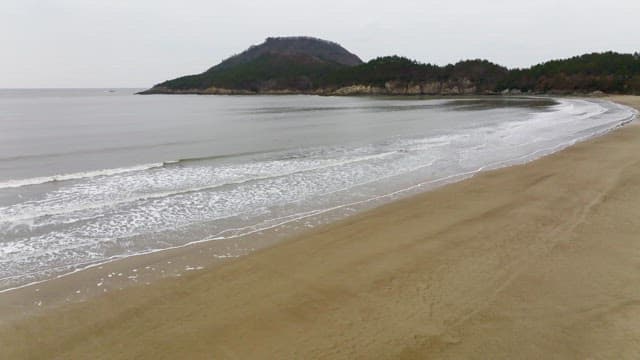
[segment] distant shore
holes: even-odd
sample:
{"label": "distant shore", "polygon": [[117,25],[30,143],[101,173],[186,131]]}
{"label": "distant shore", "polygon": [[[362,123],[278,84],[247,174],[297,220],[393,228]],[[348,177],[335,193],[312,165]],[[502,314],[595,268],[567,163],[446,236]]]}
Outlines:
{"label": "distant shore", "polygon": [[[600,91],[577,92],[573,91],[523,92],[517,89],[508,89],[498,92],[486,90],[479,93],[474,86],[466,88],[459,84],[448,84],[439,82],[415,84],[411,85],[400,83],[390,82],[383,86],[357,85],[335,88],[322,88],[305,91],[297,89],[268,89],[257,91],[253,91],[245,89],[237,89],[213,87],[202,89],[172,89],[164,87],[155,87],[135,93],[139,95],[308,95],[331,96],[441,96],[445,97],[466,96],[554,96],[603,97],[608,96]],[[624,95],[612,95],[616,96],[626,96]]]}
{"label": "distant shore", "polygon": [[[473,178],[368,211],[300,235],[272,246],[266,238],[261,251],[235,259],[221,259],[226,265],[197,269],[147,284],[141,276],[139,285],[111,291],[84,301],[61,302],[26,316],[9,316],[34,288],[12,294],[0,294],[0,320],[0,358],[341,358],[451,358],[607,358],[632,359],[640,356],[640,274],[638,268],[640,217],[640,126],[637,121],[610,133],[530,163],[480,174]],[[130,270],[183,259],[180,268],[205,248],[197,246],[106,265],[77,274],[91,279],[100,271],[122,276],[122,266]],[[79,280],[70,277],[49,282],[60,293],[74,293]],[[618,96],[609,99],[640,109],[640,97]],[[231,243],[219,243],[231,253],[235,250]]]}

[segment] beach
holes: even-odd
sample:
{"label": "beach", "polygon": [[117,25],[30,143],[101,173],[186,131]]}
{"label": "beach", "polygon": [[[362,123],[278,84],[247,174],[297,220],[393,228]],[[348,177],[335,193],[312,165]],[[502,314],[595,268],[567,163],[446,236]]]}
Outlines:
{"label": "beach", "polygon": [[[529,163],[481,173],[471,178],[401,200],[296,235],[285,241],[266,244],[247,256],[232,257],[216,265],[82,299],[56,303],[25,316],[9,316],[15,308],[5,306],[0,327],[0,358],[96,358],[170,358],[286,359],[290,358],[375,359],[457,359],[461,358],[526,359],[634,359],[640,357],[640,163],[640,125],[636,122]],[[201,248],[195,246],[116,262],[47,283],[51,291],[69,292],[81,278],[93,276],[91,272],[117,272],[191,254]],[[640,109],[640,98],[622,95],[609,99]],[[15,305],[31,288],[23,288],[1,301]]]}

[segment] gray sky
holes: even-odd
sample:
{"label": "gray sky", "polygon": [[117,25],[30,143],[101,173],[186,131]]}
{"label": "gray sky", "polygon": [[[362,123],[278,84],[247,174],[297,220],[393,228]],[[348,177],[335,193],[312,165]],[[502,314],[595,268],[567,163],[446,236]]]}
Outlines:
{"label": "gray sky", "polygon": [[0,88],[23,87],[147,87],[164,80],[185,74],[198,73],[253,44],[258,44],[268,36],[307,35],[336,41],[365,60],[378,56],[396,54],[441,65],[469,58],[485,58],[509,67],[523,67],[554,58],[563,58],[588,52],[610,50],[622,52],[640,51],[640,0],[593,1],[589,0],[495,0],[491,1],[471,0],[397,0],[393,1],[335,0],[304,1],[300,0],[226,1],[204,0],[2,0],[0,12]]}

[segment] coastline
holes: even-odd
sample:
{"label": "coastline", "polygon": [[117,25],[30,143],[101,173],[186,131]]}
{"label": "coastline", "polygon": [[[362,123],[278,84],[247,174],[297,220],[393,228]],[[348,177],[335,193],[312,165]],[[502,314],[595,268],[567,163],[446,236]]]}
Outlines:
{"label": "coastline", "polygon": [[[171,89],[164,87],[154,87],[134,93],[138,95],[252,95],[256,96],[271,95],[306,95],[329,96],[403,96],[444,97],[475,96],[567,96],[603,98],[608,96],[600,91],[583,92],[567,91],[558,90],[545,92],[523,92],[518,89],[508,89],[501,91],[494,91],[488,90],[480,91],[466,83],[452,83],[446,84],[441,82],[414,84],[402,84],[394,82],[389,82],[384,86],[356,85],[334,88],[320,88],[312,90],[288,89],[266,89],[258,91],[250,90],[212,87],[203,89]],[[617,97],[626,95],[613,95]]]}
{"label": "coastline", "polygon": [[[16,309],[5,306],[7,316],[0,314],[0,349],[10,355],[81,357],[98,352],[107,358],[122,356],[174,357],[186,351],[197,358],[213,354],[223,357],[287,357],[297,355],[304,357],[409,357],[437,353],[444,357],[457,357],[483,349],[500,357],[543,348],[566,356],[591,355],[586,342],[562,348],[571,338],[567,327],[554,315],[553,306],[565,306],[573,325],[583,320],[577,312],[590,308],[597,299],[598,310],[614,310],[619,305],[627,318],[640,313],[635,302],[639,290],[630,289],[619,297],[613,288],[609,302],[594,284],[584,283],[592,278],[611,281],[612,272],[599,273],[597,266],[621,267],[634,260],[626,258],[617,265],[601,259],[591,270],[578,255],[591,258],[605,250],[600,242],[606,235],[588,227],[602,224],[611,232],[626,236],[615,250],[616,260],[639,249],[631,240],[639,225],[633,216],[639,209],[614,194],[626,191],[638,194],[633,186],[640,174],[629,165],[640,146],[633,143],[640,135],[638,122],[527,164],[482,173],[473,178],[392,203],[309,232],[273,246],[267,242],[263,249],[219,267],[213,266],[139,286],[130,287],[95,298],[65,305],[55,304],[32,316],[13,321],[8,315]],[[626,350],[618,347],[624,339],[615,337],[600,349],[604,355],[637,354],[638,346],[632,342]],[[603,317],[606,326],[623,325],[637,332],[637,324],[614,311],[615,319],[600,311],[586,313]],[[593,278],[576,273],[559,275],[550,271],[574,267],[588,272]],[[639,108],[637,97],[617,97],[611,100]],[[561,331],[548,335],[549,327],[529,328],[544,319]],[[506,333],[508,327],[530,333],[537,341],[524,342],[527,336]],[[145,261],[166,263],[168,253],[149,255]],[[195,246],[173,256],[188,256],[204,249]],[[152,267],[140,257],[125,266]],[[613,205],[607,216],[594,218],[593,213]],[[58,287],[73,293],[75,284],[69,280],[68,288],[56,279]],[[526,317],[530,310],[542,312],[542,320]],[[535,297],[541,287],[554,296]],[[125,339],[122,329],[141,336]],[[593,174],[613,174],[605,179],[593,179]],[[625,281],[638,283],[632,270]],[[621,214],[616,201],[630,208]],[[80,274],[86,276],[103,269],[94,268]],[[565,303],[581,302],[579,309]],[[191,335],[187,338],[175,332],[181,330]],[[534,344],[529,350],[520,348],[523,344]],[[569,282],[576,295],[564,288]],[[594,346],[604,339],[591,339]],[[125,348],[109,346],[116,342]],[[311,335],[299,337],[304,330]],[[583,330],[585,337],[594,335]]]}

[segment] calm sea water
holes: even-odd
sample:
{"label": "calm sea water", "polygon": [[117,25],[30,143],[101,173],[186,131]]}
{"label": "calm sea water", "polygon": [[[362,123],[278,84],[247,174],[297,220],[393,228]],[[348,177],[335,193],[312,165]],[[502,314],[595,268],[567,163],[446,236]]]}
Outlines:
{"label": "calm sea water", "polygon": [[527,161],[612,129],[635,116],[631,109],[600,100],[529,98],[399,99],[299,96],[136,96],[133,89],[110,92],[105,90],[0,90],[0,291],[114,259],[183,245],[192,242],[233,237],[293,221],[333,209],[378,199],[383,195],[471,175],[477,171]]}

